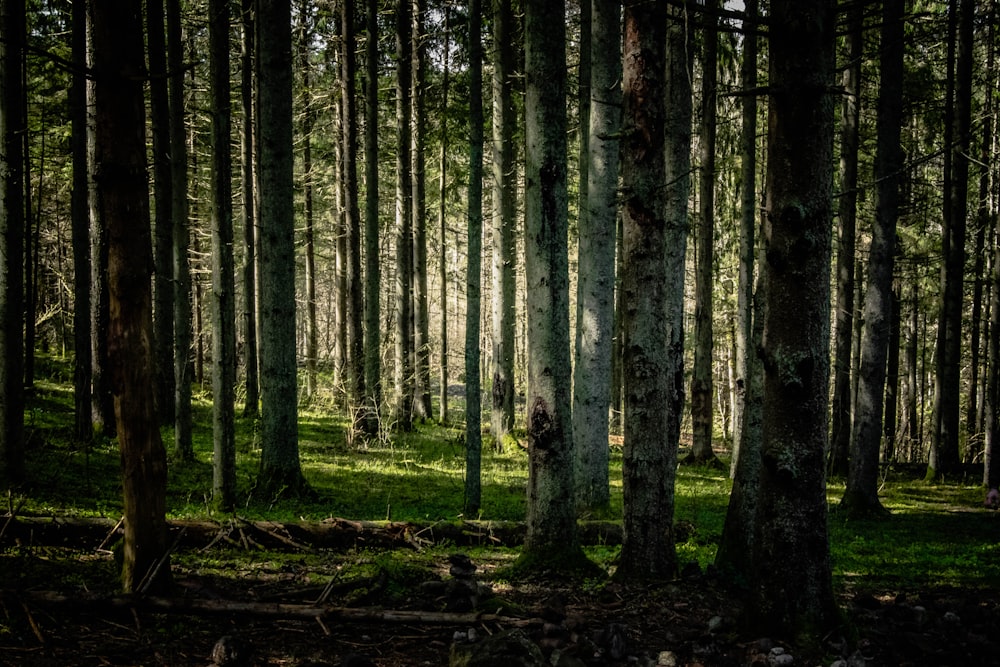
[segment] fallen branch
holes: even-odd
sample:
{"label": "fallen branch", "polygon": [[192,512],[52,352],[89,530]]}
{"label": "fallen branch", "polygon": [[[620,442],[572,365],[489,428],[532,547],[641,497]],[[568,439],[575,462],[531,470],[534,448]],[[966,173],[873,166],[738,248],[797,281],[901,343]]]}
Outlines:
{"label": "fallen branch", "polygon": [[520,627],[540,625],[545,622],[539,618],[520,618],[491,613],[463,612],[442,612],[411,610],[397,610],[361,607],[341,607],[329,605],[296,604],[276,602],[254,602],[214,599],[158,597],[132,595],[106,596],[72,596],[52,591],[7,592],[1,596],[17,596],[23,601],[44,605],[64,605],[79,609],[101,609],[114,608],[157,613],[198,615],[237,614],[268,618],[285,618],[311,620],[369,623],[403,623],[437,625],[471,625],[490,623]]}

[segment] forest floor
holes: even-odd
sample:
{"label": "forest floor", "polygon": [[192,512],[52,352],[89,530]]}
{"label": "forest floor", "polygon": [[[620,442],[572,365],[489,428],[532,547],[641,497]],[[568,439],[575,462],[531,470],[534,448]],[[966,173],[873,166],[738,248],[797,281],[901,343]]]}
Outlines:
{"label": "forest floor", "polygon": [[[872,589],[843,581],[837,583],[845,627],[803,649],[739,633],[739,594],[692,564],[676,581],[639,590],[602,580],[567,583],[514,583],[504,580],[503,569],[517,555],[514,549],[467,550],[477,568],[470,580],[450,575],[449,561],[457,549],[334,552],[323,549],[281,553],[228,546],[174,553],[174,592],[159,604],[178,607],[170,612],[150,605],[116,606],[114,561],[111,552],[82,552],[53,547],[14,547],[0,551],[0,664],[5,667],[95,665],[212,665],[213,648],[221,637],[231,637],[245,659],[230,664],[269,666],[447,665],[453,644],[479,643],[510,630],[523,633],[543,652],[546,663],[570,667],[584,665],[834,665],[854,667],[881,665],[1000,665],[1000,593],[994,589],[926,586]],[[320,599],[333,611],[323,620],[294,616]],[[192,600],[211,608],[215,613],[191,612]],[[343,609],[356,610],[353,620],[337,619]],[[287,605],[273,615],[259,613],[278,604]],[[54,589],[63,595],[57,602],[44,596]],[[467,615],[473,603],[482,616]]]}

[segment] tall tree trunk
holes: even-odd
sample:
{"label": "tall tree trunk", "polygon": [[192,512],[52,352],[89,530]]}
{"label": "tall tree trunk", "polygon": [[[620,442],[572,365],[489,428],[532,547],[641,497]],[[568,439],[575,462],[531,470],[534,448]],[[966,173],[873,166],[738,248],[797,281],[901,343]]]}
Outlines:
{"label": "tall tree trunk", "polygon": [[0,40],[0,155],[0,242],[5,260],[0,265],[0,359],[0,483],[18,485],[25,479],[24,424],[24,264],[20,261],[25,248],[24,206],[23,135],[26,130],[23,109],[24,90],[22,80],[22,66],[26,33],[25,0],[3,0],[0,4],[0,26],[4,39]]}
{"label": "tall tree trunk", "polygon": [[242,0],[241,13],[241,81],[240,88],[243,123],[241,131],[241,170],[243,247],[244,253],[242,270],[244,339],[243,344],[245,371],[245,400],[242,416],[253,419],[258,415],[259,401],[258,352],[256,257],[256,233],[257,219],[255,201],[255,132],[256,112],[253,101],[255,51],[254,42],[255,30],[253,0]]}
{"label": "tall tree trunk", "polygon": [[150,108],[154,197],[154,356],[157,372],[157,398],[161,424],[170,425],[174,418],[173,332],[174,312],[172,184],[169,105],[163,0],[151,0],[147,5],[147,32],[150,79]]}
{"label": "tall tree trunk", "polygon": [[[882,461],[889,463],[896,461],[898,408],[899,404],[900,369],[901,325],[901,284],[899,278],[894,276],[891,295],[891,310],[889,319],[888,356],[886,370],[885,405],[882,438],[883,442],[882,453]],[[898,245],[896,251],[898,256],[899,250]]]}
{"label": "tall tree trunk", "polygon": [[615,257],[621,114],[619,83],[621,75],[621,21],[619,0],[595,0],[590,15],[590,78],[587,101],[589,125],[581,133],[589,137],[586,159],[580,163],[586,165],[587,195],[580,208],[576,340],[574,374],[573,436],[576,449],[577,502],[583,508],[606,507],[610,502],[609,473],[609,419],[614,331]]}
{"label": "tall tree trunk", "polygon": [[364,347],[366,396],[370,413],[366,421],[370,426],[365,430],[372,431],[379,427],[374,416],[382,401],[381,390],[380,284],[381,280],[379,232],[378,123],[378,20],[379,0],[368,0],[366,8],[366,111],[365,160],[366,172],[365,252]]}
{"label": "tall tree trunk", "polygon": [[143,83],[144,66],[140,6],[126,0],[92,4],[96,111],[96,174],[100,213],[109,237],[108,281],[110,300],[110,325],[107,339],[123,480],[125,540],[122,585],[127,592],[163,590],[170,582],[170,568],[159,561],[169,562],[165,509],[167,460],[157,420],[152,349],[151,239],[147,177]]}
{"label": "tall tree trunk", "polygon": [[[304,260],[305,316],[305,393],[307,400],[314,399],[317,387],[317,367],[319,349],[316,292],[316,277],[313,180],[312,139],[315,117],[312,101],[313,94],[309,47],[312,39],[308,3],[303,0],[299,13],[298,57],[301,74],[301,97],[302,167]],[[342,178],[337,178],[334,186],[339,193],[343,189]],[[340,358],[335,359],[335,374],[339,367]],[[338,345],[342,345],[342,340],[338,335]],[[340,218],[339,211],[334,216]],[[337,233],[338,240],[342,233]],[[339,109],[339,104],[333,107]]]}
{"label": "tall tree trunk", "polygon": [[[1000,419],[997,414],[1000,409],[1000,232],[997,228],[998,222],[997,174],[996,165],[991,163],[988,157],[995,147],[995,126],[997,109],[993,96],[987,96],[983,119],[981,158],[979,219],[982,226],[990,228],[992,261],[989,296],[989,316],[987,354],[987,372],[984,382],[984,467],[983,482],[990,490],[1000,486]],[[987,40],[988,58],[986,71],[987,89],[995,89],[998,83],[996,61],[996,27],[998,4],[992,1],[987,23],[989,27]]]}
{"label": "tall tree trunk", "polygon": [[230,62],[229,49],[230,0],[211,0],[208,6],[210,66],[210,93],[213,106],[211,134],[212,156],[211,184],[212,226],[212,357],[213,423],[213,495],[215,504],[228,512],[235,508],[236,484],[235,417],[234,397],[236,360],[235,355],[235,277],[233,245],[231,126]]}
{"label": "tall tree trunk", "polygon": [[413,238],[412,217],[412,175],[410,155],[412,110],[411,99],[412,80],[411,73],[412,44],[411,37],[411,0],[396,0],[396,129],[397,142],[395,219],[396,223],[396,294],[395,395],[396,403],[394,417],[397,429],[405,431],[412,427],[414,383],[412,309],[413,300],[412,277]]}
{"label": "tall tree trunk", "polygon": [[624,532],[618,575],[624,578],[671,578],[677,567],[673,526],[674,482],[683,398],[683,334],[680,325],[690,177],[691,104],[690,71],[686,49],[688,35],[686,11],[669,8],[665,1],[627,0],[624,13],[623,78],[624,109],[621,153],[624,231],[623,240],[624,435],[623,474]]}
{"label": "tall tree trunk", "polygon": [[470,162],[469,166],[467,227],[468,231],[465,340],[464,353],[466,407],[464,513],[470,517],[476,516],[481,505],[481,415],[480,344],[482,233],[483,217],[482,211],[483,149],[484,142],[482,96],[483,92],[482,73],[482,11],[481,0],[469,0],[469,63],[470,93],[469,112]]}
{"label": "tall tree trunk", "polygon": [[[71,204],[73,260],[74,264],[73,280],[74,376],[74,435],[80,442],[89,442],[93,437],[93,422],[90,405],[92,352],[90,345],[91,274],[90,257],[90,212],[88,201],[89,164],[87,150],[87,113],[86,70],[88,63],[87,36],[87,12],[85,4],[81,2],[73,5],[73,31],[72,38],[73,60],[75,67],[70,95],[72,137],[71,142],[73,173]],[[165,358],[156,352],[156,360]]]}
{"label": "tall tree trunk", "polygon": [[[342,42],[341,52],[342,77],[341,105],[344,117],[343,139],[344,219],[345,240],[347,247],[348,362],[347,375],[348,400],[352,415],[357,416],[365,394],[363,319],[364,313],[361,268],[361,236],[358,200],[357,156],[358,128],[356,95],[355,18],[355,0],[341,0]],[[360,424],[353,422],[351,430],[352,434],[360,428]]]}
{"label": "tall tree trunk", "polygon": [[903,0],[886,0],[883,4],[880,43],[880,78],[877,115],[877,144],[874,171],[877,188],[876,213],[869,250],[869,266],[863,320],[861,368],[859,372],[857,406],[853,423],[854,431],[847,484],[841,507],[848,516],[857,517],[886,512],[878,497],[879,461],[883,414],[883,398],[893,297],[892,286],[895,249],[896,224],[899,213],[899,188],[903,158],[900,136],[903,108]]}
{"label": "tall tree trunk", "polygon": [[767,270],[764,286],[766,304],[761,352],[764,369],[761,469],[754,543],[754,558],[748,618],[757,629],[788,638],[807,631],[818,637],[837,622],[837,610],[832,589],[828,535],[824,455],[828,441],[830,262],[830,222],[832,214],[833,102],[830,85],[835,65],[833,54],[835,18],[832,0],[772,0],[769,34],[770,68],[768,181],[769,191],[765,229]]}
{"label": "tall tree trunk", "polygon": [[447,116],[450,81],[449,59],[450,51],[450,6],[446,6],[444,12],[444,42],[442,52],[442,77],[440,117],[442,125],[439,168],[439,209],[438,213],[439,239],[439,255],[438,274],[440,293],[439,402],[439,423],[447,424],[449,417],[449,396],[448,392],[449,376],[449,329],[448,291],[447,214],[448,143],[449,135],[447,124]]}
{"label": "tall tree trunk", "polygon": [[189,461],[194,459],[192,436],[191,387],[192,308],[191,303],[191,279],[188,253],[190,244],[187,163],[188,154],[184,106],[184,78],[183,43],[179,0],[167,0],[167,53],[169,72],[170,144],[172,175],[173,252],[174,270],[174,366],[175,388],[174,414],[175,454],[180,460]]}
{"label": "tall tree trunk", "polygon": [[859,122],[861,106],[861,75],[864,45],[863,26],[864,5],[857,3],[849,8],[847,40],[847,63],[842,74],[843,96],[841,102],[840,131],[840,178],[841,190],[839,198],[836,277],[836,296],[834,338],[834,386],[832,400],[832,425],[829,470],[832,475],[847,476],[852,424],[853,395],[851,378],[854,323],[856,225],[858,193]]}
{"label": "tall tree trunk", "polygon": [[942,274],[936,360],[936,385],[934,409],[934,435],[929,453],[927,479],[934,479],[955,471],[960,463],[959,446],[959,405],[961,366],[961,335],[965,270],[965,247],[971,118],[973,38],[975,3],[971,0],[951,0],[951,13],[957,22],[954,35],[955,53],[953,106],[947,106],[945,142],[945,170]]}
{"label": "tall tree trunk", "polygon": [[261,434],[262,445],[259,493],[265,498],[302,492],[306,485],[300,468],[297,425],[296,334],[293,175],[291,30],[289,0],[260,3],[257,23],[259,68],[258,87],[260,140],[261,304],[262,340],[261,361],[262,407]]}
{"label": "tall tree trunk", "polygon": [[577,538],[574,499],[571,406],[571,364],[569,346],[567,152],[565,10],[564,0],[529,0],[525,3],[526,147],[525,188],[525,268],[527,297],[528,361],[527,425],[528,453],[527,532],[520,562],[527,567],[570,566],[585,560]]}
{"label": "tall tree trunk", "polygon": [[691,410],[693,437],[691,453],[687,460],[693,463],[711,462],[716,458],[712,450],[713,348],[712,269],[713,265],[714,235],[716,121],[718,32],[712,15],[718,4],[717,0],[708,0],[706,7],[704,41],[702,64],[702,102],[700,148],[700,211],[697,236],[695,270],[694,360],[691,387]]}
{"label": "tall tree trunk", "polygon": [[[741,203],[739,245],[739,270],[737,290],[737,306],[735,332],[735,352],[736,398],[733,411],[733,454],[731,459],[730,476],[735,479],[743,440],[744,414],[747,403],[746,393],[750,379],[750,339],[753,322],[753,283],[756,228],[757,200],[756,172],[757,168],[757,95],[745,94],[741,101],[741,127],[740,142],[741,164]],[[741,69],[741,83],[744,93],[757,87],[758,41],[754,33],[758,10],[757,0],[747,0],[744,7],[745,18],[744,47]]]}
{"label": "tall tree trunk", "polygon": [[494,57],[492,81],[493,96],[492,161],[491,183],[492,187],[492,336],[491,431],[495,448],[502,451],[506,436],[514,426],[514,329],[516,289],[515,228],[516,222],[516,190],[515,137],[517,121],[513,92],[515,81],[515,26],[511,0],[493,0],[493,31]]}
{"label": "tall tree trunk", "polygon": [[412,254],[413,319],[414,409],[419,419],[426,420],[432,418],[430,384],[430,348],[427,275],[427,233],[425,185],[426,115],[425,109],[426,65],[426,41],[425,26],[426,0],[413,0],[412,51],[412,84],[413,94],[412,141],[411,146],[413,243]]}

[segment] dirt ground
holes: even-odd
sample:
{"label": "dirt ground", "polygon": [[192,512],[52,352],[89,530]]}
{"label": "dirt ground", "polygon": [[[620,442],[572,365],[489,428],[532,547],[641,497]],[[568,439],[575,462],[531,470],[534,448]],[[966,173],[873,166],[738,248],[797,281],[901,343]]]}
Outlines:
{"label": "dirt ground", "polygon": [[[113,566],[106,560],[36,550],[29,554],[0,554],[3,588],[0,592],[0,663],[3,667],[98,665],[212,666],[213,649],[221,637],[231,637],[236,666],[446,665],[453,642],[474,643],[517,626],[537,644],[548,661],[563,654],[561,665],[834,665],[853,667],[881,665],[1000,665],[1000,594],[996,591],[941,589],[907,590],[870,590],[855,586],[840,592],[845,628],[817,641],[817,648],[806,650],[739,633],[737,596],[710,573],[690,572],[670,584],[638,590],[607,583],[576,585],[507,584],[491,577],[498,563],[479,562],[468,586],[455,588],[447,561],[425,572],[427,582],[416,581],[413,574],[383,573],[330,587],[325,603],[369,610],[392,609],[419,613],[467,612],[471,604],[489,598],[501,621],[490,618],[460,622],[414,620],[326,622],[305,618],[267,618],[237,610],[212,614],[163,613],[97,604],[52,603],[37,599],[35,591],[56,589],[72,598],[114,593]],[[175,564],[176,599],[211,601],[224,609],[228,602],[281,602],[306,606],[318,598],[314,560],[229,573]],[[343,565],[342,558],[330,555],[330,572]]]}

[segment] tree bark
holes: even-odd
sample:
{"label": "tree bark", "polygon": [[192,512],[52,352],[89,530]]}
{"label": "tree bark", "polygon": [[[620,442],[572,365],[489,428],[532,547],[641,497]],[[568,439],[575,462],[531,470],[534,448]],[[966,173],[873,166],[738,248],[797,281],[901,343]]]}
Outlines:
{"label": "tree bark", "polygon": [[849,473],[841,507],[848,516],[854,517],[883,514],[885,510],[878,497],[879,459],[882,432],[883,402],[893,297],[892,286],[895,252],[896,225],[900,204],[899,189],[903,156],[900,140],[900,130],[903,118],[903,69],[904,47],[902,0],[884,0],[882,16],[879,89],[877,116],[877,148],[874,171],[877,190],[876,211],[869,251],[869,266],[863,318],[862,351]]}
{"label": "tree bark", "polygon": [[192,461],[194,457],[192,436],[191,389],[192,310],[190,265],[188,256],[190,243],[187,166],[188,158],[184,103],[184,79],[183,42],[179,0],[167,0],[167,51],[168,65],[171,75],[168,80],[170,115],[170,144],[172,175],[173,252],[174,310],[174,381],[175,389],[174,412],[175,454],[182,461]]}
{"label": "tree bark", "polygon": [[377,430],[378,424],[374,416],[382,401],[381,390],[381,327],[380,288],[381,278],[379,233],[378,116],[378,19],[379,5],[378,0],[368,0],[366,8],[366,88],[365,92],[366,110],[365,161],[366,175],[365,248],[364,344],[365,385],[368,414],[365,421],[370,425],[366,430],[370,432]]}
{"label": "tree bark", "polygon": [[4,39],[0,40],[0,156],[0,239],[4,260],[0,265],[0,366],[0,483],[16,485],[25,480],[24,421],[24,265],[22,260],[25,245],[24,204],[23,135],[26,130],[24,112],[24,91],[22,83],[22,67],[26,34],[25,0],[4,0],[0,5],[0,26]]}
{"label": "tree bark", "polygon": [[412,274],[413,244],[411,145],[412,99],[412,78],[411,65],[412,49],[411,0],[396,0],[395,10],[396,28],[396,62],[395,73],[396,111],[396,153],[395,249],[396,263],[395,296],[396,300],[395,361],[394,373],[395,397],[396,404],[394,412],[395,428],[406,432],[412,425],[414,391],[413,332],[412,312],[413,298]]}
{"label": "tree bark", "polygon": [[236,498],[235,397],[236,369],[235,346],[235,286],[233,244],[230,64],[229,49],[230,0],[211,0],[208,7],[210,66],[210,94],[213,105],[211,134],[212,154],[211,185],[212,231],[212,351],[213,431],[213,498],[216,505],[227,511],[234,510]]}
{"label": "tree bark", "polygon": [[241,131],[241,168],[243,248],[244,254],[242,267],[244,340],[243,347],[245,370],[245,399],[243,416],[252,419],[258,415],[259,407],[258,343],[257,313],[256,248],[257,209],[255,205],[255,128],[257,112],[254,106],[254,94],[255,48],[254,44],[255,26],[253,4],[255,0],[242,0],[241,11],[241,80],[240,89],[243,124]]}
{"label": "tree bark", "polygon": [[775,0],[771,3],[769,136],[768,173],[769,192],[765,230],[767,266],[764,285],[766,304],[761,352],[764,368],[762,463],[756,517],[753,572],[747,620],[758,629],[782,637],[821,636],[837,622],[837,611],[832,589],[824,460],[828,438],[830,262],[830,223],[832,212],[833,97],[829,88],[835,65],[833,54],[835,16],[831,0]]}
{"label": "tree bark", "polygon": [[852,428],[852,355],[854,326],[855,256],[858,183],[859,122],[861,106],[860,87],[864,45],[863,28],[863,5],[855,4],[849,11],[848,46],[847,63],[842,74],[844,93],[841,102],[840,131],[840,176],[841,191],[839,196],[836,278],[836,300],[834,337],[834,385],[832,401],[832,426],[829,469],[832,475],[847,476]]}
{"label": "tree bark", "polygon": [[126,0],[92,4],[94,38],[96,117],[96,175],[100,213],[109,238],[108,275],[110,320],[107,343],[121,457],[125,518],[124,561],[121,575],[124,591],[162,590],[170,583],[169,567],[154,570],[154,566],[167,554],[165,508],[166,486],[166,453],[159,432],[154,389],[155,370],[152,355],[152,262],[146,165],[145,116],[143,93],[144,66],[140,7]]}
{"label": "tree bark", "polygon": [[525,5],[526,145],[525,190],[525,252],[528,358],[527,428],[528,444],[527,536],[519,562],[529,567],[565,566],[584,560],[577,538],[574,505],[573,466],[574,459],[571,416],[571,365],[569,347],[567,154],[565,4],[562,0],[528,0]]}
{"label": "tree bark", "polygon": [[504,450],[504,440],[514,425],[514,333],[516,276],[515,238],[516,214],[516,189],[515,138],[517,119],[513,93],[515,81],[515,58],[514,17],[510,0],[493,0],[493,30],[494,58],[492,82],[493,94],[492,193],[493,208],[492,213],[492,339],[491,432],[495,449]]}
{"label": "tree bark", "polygon": [[449,377],[449,340],[448,277],[447,208],[448,194],[447,181],[449,173],[448,168],[448,156],[449,134],[447,124],[447,117],[450,82],[449,55],[450,49],[450,7],[446,6],[444,12],[444,43],[442,53],[441,115],[442,129],[440,143],[439,186],[439,206],[438,217],[440,254],[438,268],[438,274],[440,294],[439,393],[439,424],[447,424],[449,419],[449,397],[448,393]]}
{"label": "tree bark", "polygon": [[621,122],[621,99],[619,85],[621,74],[621,30],[620,1],[599,1],[591,2],[590,78],[587,101],[589,126],[583,132],[589,139],[584,172],[587,178],[586,197],[580,207],[576,337],[574,375],[573,433],[576,450],[576,481],[578,506],[589,509],[607,507],[610,502],[609,471],[609,410],[611,397],[612,355],[614,336],[615,254],[618,203],[619,137]]}
{"label": "tree bark", "polygon": [[476,516],[481,504],[481,390],[479,357],[480,335],[481,292],[483,148],[482,67],[482,9],[481,0],[469,0],[469,44],[470,90],[469,113],[470,161],[469,165],[467,226],[468,236],[466,283],[465,386],[466,410],[464,512],[467,517]]}
{"label": "tree bark", "polygon": [[713,321],[712,274],[714,250],[716,155],[716,121],[718,32],[712,12],[718,6],[718,0],[708,0],[705,14],[701,19],[705,22],[702,64],[702,97],[700,149],[700,208],[698,220],[695,269],[694,355],[691,386],[692,451],[685,461],[693,463],[708,463],[716,460],[712,449],[713,411]]}
{"label": "tree bark", "polygon": [[297,423],[295,279],[292,131],[292,70],[290,9],[288,0],[260,3],[258,18],[259,71],[258,86],[260,138],[261,310],[262,333],[261,368],[262,393],[261,438],[262,444],[259,492],[265,498],[302,492],[306,485],[300,468]]}
{"label": "tree bark", "polygon": [[426,0],[413,0],[412,50],[412,141],[410,154],[412,173],[411,183],[413,231],[412,263],[413,315],[414,409],[419,419],[426,420],[432,418],[430,384],[430,344],[428,308],[426,190],[425,182],[426,118],[425,106],[426,68],[427,53],[425,44],[427,40],[425,28]]}
{"label": "tree bark", "polygon": [[624,534],[618,576],[627,579],[671,578],[677,565],[673,528],[674,488],[683,386],[683,338],[681,318],[690,162],[691,108],[686,16],[663,1],[630,0],[625,3],[623,79],[624,109],[621,153],[624,232],[623,240],[624,436],[623,469]]}

